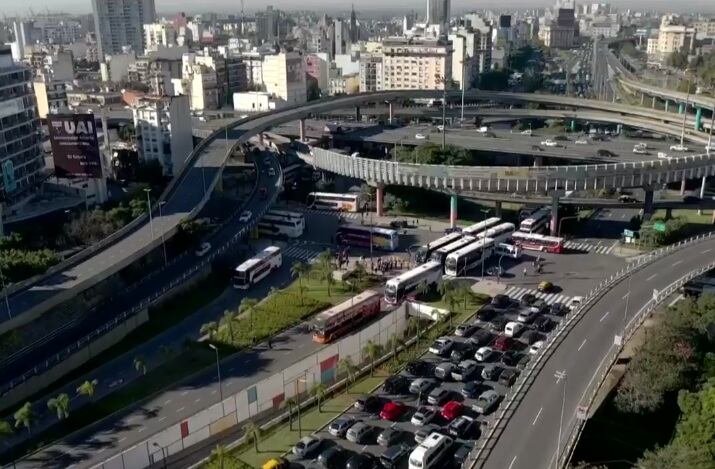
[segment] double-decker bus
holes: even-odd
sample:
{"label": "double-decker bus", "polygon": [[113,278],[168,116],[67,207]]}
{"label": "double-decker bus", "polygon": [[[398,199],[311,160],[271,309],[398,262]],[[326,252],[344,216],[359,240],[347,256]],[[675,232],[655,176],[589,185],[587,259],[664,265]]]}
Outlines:
{"label": "double-decker bus", "polygon": [[296,222],[299,229],[304,230],[305,228],[305,215],[301,212],[297,212],[285,210],[276,209],[272,209],[267,211],[265,215],[270,216],[282,217],[283,218],[294,221]]}
{"label": "double-decker bus", "polygon": [[478,234],[477,239],[488,238],[494,239],[495,244],[501,243],[505,241],[510,238],[511,234],[516,231],[515,225],[512,223],[503,223]]}
{"label": "double-decker bus", "polygon": [[371,238],[373,248],[389,251],[395,251],[399,243],[399,235],[395,230],[369,226],[353,225],[340,225],[336,232],[336,243],[369,248]]}
{"label": "double-decker bus", "polygon": [[381,296],[379,292],[372,290],[367,290],[340,304],[330,308],[318,314],[315,318],[312,325],[313,331],[313,340],[318,343],[322,344],[334,341],[354,329],[360,324],[378,315],[381,309],[380,304]]}
{"label": "double-decker bus", "polygon": [[437,250],[458,240],[462,237],[462,233],[455,232],[446,235],[419,247],[415,253],[416,262],[423,263],[429,260],[431,255]]}
{"label": "double-decker bus", "polygon": [[273,271],[281,267],[282,263],[282,256],[281,249],[275,246],[271,246],[266,248],[255,256],[245,261],[234,270],[233,283],[234,288],[243,289],[247,289],[252,285],[264,278]]}
{"label": "double-decker bus", "polygon": [[442,264],[438,262],[430,261],[421,265],[387,281],[385,288],[385,302],[392,304],[397,304],[403,300],[406,295],[417,287],[420,283],[424,282],[429,285],[432,285],[439,281],[442,276]]}
{"label": "double-decker bus", "polygon": [[312,192],[308,194],[306,205],[310,208],[335,210],[349,212],[357,212],[360,208],[360,195],[353,193],[336,193]]}
{"label": "double-decker bus", "polygon": [[449,254],[453,252],[471,244],[477,241],[477,238],[473,236],[465,236],[460,239],[450,244],[439,249],[432,253],[430,260],[438,262],[442,265],[444,265],[446,259]]}
{"label": "double-decker bus", "polygon": [[448,255],[445,264],[445,271],[446,275],[455,277],[465,273],[485,262],[492,254],[495,247],[494,239],[489,238],[483,238],[471,244]]}
{"label": "double-decker bus", "polygon": [[563,252],[564,248],[564,238],[547,236],[535,233],[514,232],[511,238],[513,244],[520,247],[525,250],[532,250],[559,254]]}
{"label": "double-decker bus", "polygon": [[542,207],[527,218],[521,221],[519,227],[519,231],[525,233],[537,233],[543,231],[548,225],[551,219],[551,207]]}
{"label": "double-decker bus", "polygon": [[501,219],[497,217],[493,217],[487,219],[483,221],[462,229],[462,234],[465,235],[475,236],[480,233],[494,226],[498,225],[501,221]]}
{"label": "double-decker bus", "polygon": [[305,224],[304,218],[300,218],[289,215],[273,214],[269,212],[261,218],[257,225],[258,233],[269,236],[297,238],[303,235]]}

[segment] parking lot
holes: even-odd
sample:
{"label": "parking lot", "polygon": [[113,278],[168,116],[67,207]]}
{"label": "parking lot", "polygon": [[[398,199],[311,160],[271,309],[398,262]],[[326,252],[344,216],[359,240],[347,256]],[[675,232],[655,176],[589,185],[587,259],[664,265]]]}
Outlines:
{"label": "parking lot", "polygon": [[[459,467],[478,439],[503,398],[504,394],[527,364],[571,305],[549,304],[530,295],[523,295],[519,301],[499,294],[490,304],[481,307],[473,320],[462,325],[455,324],[455,332],[430,345],[430,350],[418,360],[411,362],[401,374],[388,378],[385,385],[371,397],[363,396],[354,407],[334,421],[329,428],[313,436],[321,441],[313,443],[311,452],[300,457],[291,454],[291,461],[307,468],[347,468],[380,467],[377,459],[386,454],[394,457],[393,461],[381,460],[386,467],[406,467],[409,455],[419,439],[434,431],[455,439],[440,465]],[[478,408],[487,402],[478,398],[485,392],[497,395],[497,402],[485,409]],[[360,456],[346,464],[357,455],[373,455],[375,460]],[[463,425],[456,429],[454,421],[458,421]],[[462,370],[467,370],[468,376],[460,376]]]}

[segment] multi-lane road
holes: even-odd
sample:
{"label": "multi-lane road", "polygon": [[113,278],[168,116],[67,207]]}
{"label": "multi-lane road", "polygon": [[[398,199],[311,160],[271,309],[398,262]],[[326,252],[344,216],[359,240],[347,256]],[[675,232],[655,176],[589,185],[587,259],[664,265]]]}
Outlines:
{"label": "multi-lane road", "polygon": [[[630,282],[624,280],[616,285],[590,306],[584,315],[548,358],[511,417],[497,434],[498,439],[488,454],[481,467],[499,469],[511,469],[554,468],[553,462],[557,450],[564,387],[562,438],[566,438],[576,421],[576,411],[586,391],[596,378],[597,371],[601,363],[613,348],[615,336],[622,333],[624,327],[652,297],[654,289],[663,289],[687,273],[711,263],[715,255],[715,237],[670,253],[632,274]],[[560,380],[555,377],[556,371],[566,371],[566,378]],[[559,442],[562,449],[566,440]]]}

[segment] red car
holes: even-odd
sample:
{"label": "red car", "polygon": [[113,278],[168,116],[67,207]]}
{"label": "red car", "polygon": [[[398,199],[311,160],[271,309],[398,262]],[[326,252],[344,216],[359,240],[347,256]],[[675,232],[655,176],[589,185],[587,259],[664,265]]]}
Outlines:
{"label": "red car", "polygon": [[406,406],[401,402],[396,401],[392,401],[385,404],[380,414],[380,418],[391,421],[396,421],[406,410]]}
{"label": "red car", "polygon": [[447,421],[451,421],[458,417],[462,414],[464,408],[463,404],[458,401],[453,400],[446,403],[443,407],[441,413],[442,417]]}
{"label": "red car", "polygon": [[495,340],[492,346],[493,349],[501,351],[507,351],[512,348],[514,343],[514,339],[503,334],[500,334]]}

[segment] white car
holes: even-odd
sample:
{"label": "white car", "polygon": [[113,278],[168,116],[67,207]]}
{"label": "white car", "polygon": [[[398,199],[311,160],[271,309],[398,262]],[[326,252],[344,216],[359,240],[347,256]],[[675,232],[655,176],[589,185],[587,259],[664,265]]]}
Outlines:
{"label": "white car", "polygon": [[636,154],[647,155],[648,153],[648,152],[645,148],[639,147],[634,147],[633,149],[633,153]]}
{"label": "white car", "polygon": [[424,134],[419,133],[415,135],[415,139],[419,140],[423,140],[427,138],[426,137]]}
{"label": "white car", "polygon": [[487,360],[492,356],[493,350],[491,347],[485,347],[487,346],[479,348],[475,354],[475,359],[479,362],[483,362]]}
{"label": "white car", "polygon": [[489,131],[489,128],[486,126],[482,126],[476,130],[480,133],[485,133]]}
{"label": "white car", "polygon": [[543,142],[542,140],[541,145],[549,147],[557,147],[559,143],[554,140],[549,139],[544,141]]}
{"label": "white car", "polygon": [[521,135],[525,135],[530,136],[532,135],[532,130],[530,129],[525,130],[521,131]]}
{"label": "white car", "polygon": [[584,139],[580,139],[575,141],[575,144],[580,145],[587,145],[590,143],[586,140]]}
{"label": "white car", "polygon": [[242,222],[249,222],[252,217],[252,212],[247,210],[245,211],[243,211],[239,217],[239,221]]}
{"label": "white car", "polygon": [[443,132],[445,128],[445,126],[441,124],[437,126],[438,131]]}
{"label": "white car", "polygon": [[420,406],[417,410],[413,415],[411,419],[411,423],[416,426],[423,426],[428,424],[434,420],[437,416],[437,412],[434,408],[426,406]]}
{"label": "white car", "polygon": [[540,350],[544,344],[544,341],[536,341],[529,349],[529,354],[534,355],[536,355]]}
{"label": "white car", "polygon": [[321,440],[317,438],[311,436],[307,436],[299,440],[292,449],[293,454],[299,458],[303,458],[312,453],[320,446]]}
{"label": "white car", "polygon": [[211,244],[208,242],[204,242],[196,249],[195,253],[197,257],[202,257],[209,252],[211,248]]}
{"label": "white car", "polygon": [[573,296],[567,306],[572,311],[576,309],[581,305],[583,301],[583,297],[581,296]]}
{"label": "white car", "polygon": [[669,159],[671,158],[667,153],[663,152],[658,152],[657,157],[660,159]]}
{"label": "white car", "polygon": [[670,146],[670,150],[672,151],[681,152],[688,152],[689,150],[689,148],[687,146],[679,144],[674,145]]}

